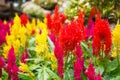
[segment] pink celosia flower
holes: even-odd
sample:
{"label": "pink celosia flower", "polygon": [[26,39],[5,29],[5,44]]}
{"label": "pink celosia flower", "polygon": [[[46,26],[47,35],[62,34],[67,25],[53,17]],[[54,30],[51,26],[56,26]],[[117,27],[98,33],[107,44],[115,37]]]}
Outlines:
{"label": "pink celosia flower", "polygon": [[88,79],[89,80],[95,80],[95,69],[92,64],[93,63],[90,63],[86,73],[85,73]]}
{"label": "pink celosia flower", "polygon": [[81,73],[80,75],[81,72],[84,68],[84,59],[82,58],[77,58],[76,62],[74,64],[74,76],[75,80],[81,80]]}
{"label": "pink celosia flower", "polygon": [[81,80],[81,74],[80,74],[82,70],[83,72],[84,66],[84,60],[82,56],[83,53],[79,44],[78,44],[75,49],[75,54],[77,59],[75,63],[74,64],[74,76],[75,80]]}
{"label": "pink celosia flower", "polygon": [[10,30],[9,25],[8,23],[3,23],[0,19],[0,45],[2,45],[2,43],[6,42],[6,34],[10,34]]}
{"label": "pink celosia flower", "polygon": [[78,44],[75,48],[74,52],[77,58],[78,56],[80,58],[81,57],[83,53],[81,49],[81,46]]}
{"label": "pink celosia flower", "polygon": [[92,38],[93,29],[95,25],[94,21],[92,19],[96,11],[94,7],[91,9],[90,16],[88,22],[88,27],[87,25],[86,31],[87,37],[86,35],[86,40],[91,36]]}
{"label": "pink celosia flower", "polygon": [[54,53],[56,58],[57,58],[58,64],[58,73],[61,78],[63,78],[63,71],[64,73],[63,67],[64,63],[63,58],[64,55],[62,54],[64,53],[62,47],[58,44],[60,43],[56,42],[55,45]]}
{"label": "pink celosia flower", "polygon": [[26,48],[26,52],[24,54],[23,52],[20,60],[22,63],[26,63],[26,60],[25,59],[29,58],[28,52]]}
{"label": "pink celosia flower", "polygon": [[2,68],[3,68],[5,64],[4,60],[0,55],[0,77],[2,77]]}
{"label": "pink celosia flower", "polygon": [[99,72],[98,75],[95,80],[102,80],[102,78]]}
{"label": "pink celosia flower", "polygon": [[16,64],[16,57],[14,53],[14,48],[12,46],[11,49],[10,49],[8,54],[7,65],[6,70],[8,73],[8,78],[11,80],[18,80],[18,72],[19,70]]}

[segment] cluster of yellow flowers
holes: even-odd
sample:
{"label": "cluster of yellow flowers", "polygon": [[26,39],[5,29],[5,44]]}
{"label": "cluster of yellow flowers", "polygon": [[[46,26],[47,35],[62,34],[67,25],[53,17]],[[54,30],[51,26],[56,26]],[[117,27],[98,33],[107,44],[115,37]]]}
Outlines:
{"label": "cluster of yellow flowers", "polygon": [[120,28],[119,19],[118,22],[112,32],[112,40],[114,48],[113,49],[112,53],[112,57],[116,57],[117,56],[117,52],[120,51]]}
{"label": "cluster of yellow flowers", "polygon": [[[57,68],[57,62],[53,52],[50,52],[49,50],[48,35],[48,31],[46,23],[46,19],[45,18],[44,22],[42,22],[39,20],[37,20],[37,23],[35,19],[31,19],[33,20],[30,22],[28,21],[26,25],[22,25],[21,22],[21,21],[20,17],[16,14],[16,15],[13,21],[13,25],[11,25],[10,30],[10,35],[7,34],[6,38],[6,42],[3,46],[3,55],[6,59],[8,56],[8,52],[12,45],[14,48],[15,54],[17,57],[20,53],[21,56],[22,52],[19,52],[20,47],[23,47],[24,49],[27,48],[27,45],[31,37],[35,38],[36,42],[35,43],[35,48],[36,56],[33,56],[39,58],[43,58],[45,61],[46,59],[51,61],[52,62],[51,66],[52,70],[56,70]],[[34,76],[32,72],[29,70],[29,66],[25,63],[20,62],[20,67],[19,67],[21,71],[27,73],[31,76]]]}

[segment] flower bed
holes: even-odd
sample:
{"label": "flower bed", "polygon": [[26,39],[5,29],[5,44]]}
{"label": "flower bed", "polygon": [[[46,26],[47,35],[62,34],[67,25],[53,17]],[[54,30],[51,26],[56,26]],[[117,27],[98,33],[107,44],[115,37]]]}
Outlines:
{"label": "flower bed", "polygon": [[[97,11],[93,8],[92,8],[87,26],[85,28],[84,22],[84,18],[85,14],[81,11],[79,11],[78,17],[77,19],[73,19],[68,22],[67,21],[67,17],[62,13],[58,12],[58,6],[56,6],[53,16],[50,15],[52,14],[47,14],[43,21],[33,19],[30,22],[26,14],[22,14],[21,16],[16,15],[13,20],[13,21],[6,22],[8,21],[0,21],[0,55],[0,78],[3,80],[58,80],[111,80],[119,80],[120,78],[120,70],[119,65],[120,67],[119,48],[120,47],[119,40],[119,33],[120,29],[119,20],[115,27],[111,32],[108,20],[104,19],[102,19],[99,11]],[[94,22],[92,19],[94,15],[95,16],[96,14],[96,18]]]}

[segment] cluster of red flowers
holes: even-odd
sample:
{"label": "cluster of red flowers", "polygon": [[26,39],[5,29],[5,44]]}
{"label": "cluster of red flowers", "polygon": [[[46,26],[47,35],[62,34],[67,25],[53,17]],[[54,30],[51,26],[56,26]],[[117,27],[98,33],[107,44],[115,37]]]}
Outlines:
{"label": "cluster of red flowers", "polygon": [[61,29],[60,32],[59,38],[60,42],[60,44],[63,48],[63,49],[67,51],[68,50],[73,50],[78,43],[81,43],[79,42],[85,38],[85,33],[84,20],[84,16],[82,12],[80,12],[77,20],[72,20],[70,24],[68,24]]}
{"label": "cluster of red flowers", "polygon": [[100,14],[99,12],[97,15],[97,16],[94,29],[93,32],[93,52],[97,57],[99,54],[100,50],[101,50],[107,54],[110,52],[111,48],[112,41],[111,38],[111,33],[108,21],[103,19],[101,19]]}
{"label": "cluster of red flowers", "polygon": [[54,14],[52,18],[50,14],[47,14],[46,19],[47,17],[47,25],[51,32],[52,33],[57,37],[59,34],[59,32],[62,27],[64,22],[65,22],[66,18],[66,16],[65,15],[58,12],[58,4],[55,8]]}

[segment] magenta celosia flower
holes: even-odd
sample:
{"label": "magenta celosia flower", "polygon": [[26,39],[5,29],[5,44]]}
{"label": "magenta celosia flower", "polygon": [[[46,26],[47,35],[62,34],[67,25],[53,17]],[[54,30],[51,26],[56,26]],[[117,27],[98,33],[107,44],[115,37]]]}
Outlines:
{"label": "magenta celosia flower", "polygon": [[63,78],[63,74],[64,72],[63,68],[64,64],[63,58],[64,54],[62,53],[64,53],[62,47],[58,44],[60,43],[56,42],[55,45],[54,53],[58,63],[58,73],[61,78]]}
{"label": "magenta celosia flower", "polygon": [[94,53],[97,57],[99,55],[100,51],[101,50],[106,53],[107,56],[109,52],[110,52],[112,43],[111,34],[110,28],[109,24],[107,20],[101,19],[100,14],[99,12],[97,15],[96,23],[95,21],[95,26],[93,32],[93,44],[92,42],[93,50],[93,55]]}
{"label": "magenta celosia flower", "polygon": [[14,52],[14,48],[12,46],[11,49],[10,49],[8,54],[7,65],[6,70],[8,73],[8,78],[11,80],[18,80],[18,72],[19,70],[16,64],[16,57]]}
{"label": "magenta celosia flower", "polygon": [[24,54],[23,52],[20,60],[22,63],[26,63],[26,60],[25,59],[29,58],[28,52],[26,48],[26,52]]}
{"label": "magenta celosia flower", "polygon": [[0,77],[2,77],[2,68],[3,68],[5,64],[4,60],[0,55]]}
{"label": "magenta celosia flower", "polygon": [[86,29],[86,33],[87,37],[86,35],[86,40],[90,37],[92,37],[93,31],[93,29],[95,25],[94,21],[92,19],[96,11],[94,7],[91,9],[90,16],[88,21],[88,25]]}
{"label": "magenta celosia flower", "polygon": [[80,75],[81,72],[84,68],[84,60],[81,56],[79,59],[79,56],[74,64],[74,76],[75,80],[81,80],[81,73]]}
{"label": "magenta celosia flower", "polygon": [[102,80],[102,78],[99,72],[98,75],[95,80]]}
{"label": "magenta celosia flower", "polygon": [[56,40],[56,38],[54,34],[50,33],[49,36],[52,42],[55,44]]}
{"label": "magenta celosia flower", "polygon": [[74,64],[74,76],[75,80],[81,80],[81,74],[80,74],[82,70],[83,72],[84,66],[84,58],[82,56],[83,53],[79,44],[78,44],[75,49],[75,52],[74,52],[76,56],[77,59],[75,63]]}
{"label": "magenta celosia flower", "polygon": [[3,23],[0,19],[0,45],[2,45],[2,43],[6,42],[6,34],[10,34],[10,32],[9,23]]}
{"label": "magenta celosia flower", "polygon": [[89,66],[86,73],[85,73],[88,79],[89,80],[95,80],[95,69],[92,64],[91,61],[89,65]]}
{"label": "magenta celosia flower", "polygon": [[81,46],[78,44],[75,48],[74,52],[77,58],[78,56],[80,58],[81,57],[83,53],[81,49]]}

